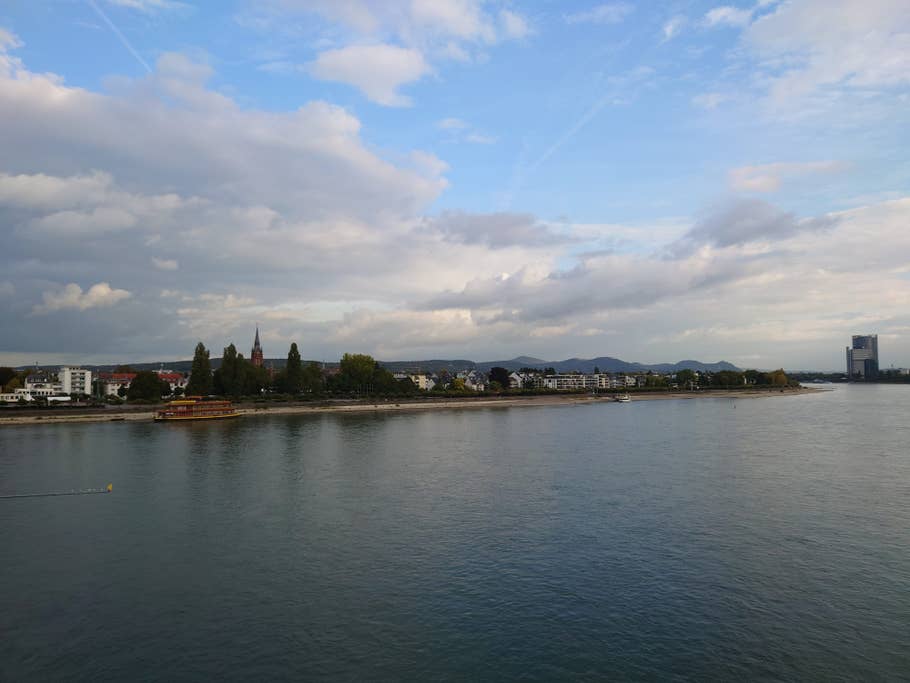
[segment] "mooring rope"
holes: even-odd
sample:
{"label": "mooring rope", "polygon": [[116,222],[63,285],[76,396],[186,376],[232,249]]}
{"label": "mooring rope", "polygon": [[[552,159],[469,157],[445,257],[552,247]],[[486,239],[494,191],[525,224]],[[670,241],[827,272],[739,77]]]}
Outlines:
{"label": "mooring rope", "polygon": [[74,495],[80,495],[103,494],[112,492],[112,484],[108,484],[106,488],[100,489],[95,489],[75,490],[60,492],[52,492],[32,493],[16,494],[0,495],[0,499],[30,498],[39,497],[69,496]]}

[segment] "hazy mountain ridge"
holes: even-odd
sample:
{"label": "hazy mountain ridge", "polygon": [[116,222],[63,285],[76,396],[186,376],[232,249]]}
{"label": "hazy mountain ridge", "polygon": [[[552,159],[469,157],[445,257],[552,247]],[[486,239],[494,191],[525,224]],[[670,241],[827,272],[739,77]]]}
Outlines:
{"label": "hazy mountain ridge", "polygon": [[[528,367],[543,369],[552,367],[559,373],[573,372],[593,373],[596,367],[602,372],[617,373],[673,373],[685,369],[712,372],[727,370],[740,371],[738,367],[726,361],[707,363],[695,360],[684,360],[674,363],[643,364],[610,357],[599,357],[591,359],[572,358],[560,361],[549,361],[527,356],[521,356],[508,360],[487,361],[477,362],[465,359],[436,359],[417,361],[379,361],[382,366],[392,372],[425,372],[438,373],[444,370],[452,374],[467,370],[487,372],[493,367],[503,367],[513,371]],[[93,365],[80,366],[96,372],[109,372],[121,365],[127,365],[135,370],[156,370],[160,368],[180,372],[190,372],[192,360],[181,361]],[[285,358],[264,359],[265,367],[283,368],[286,362]],[[221,357],[213,357],[210,362],[213,369],[220,367]],[[61,366],[46,365],[38,367],[45,369],[56,369]],[[337,367],[337,362],[325,363],[325,367]],[[304,359],[304,363],[312,362]]]}

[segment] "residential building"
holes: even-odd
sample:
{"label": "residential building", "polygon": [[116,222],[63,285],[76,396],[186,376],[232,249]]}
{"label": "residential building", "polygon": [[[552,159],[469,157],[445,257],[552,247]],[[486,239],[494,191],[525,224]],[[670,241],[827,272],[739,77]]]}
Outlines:
{"label": "residential building", "polygon": [[48,375],[39,374],[37,375],[30,375],[26,378],[24,388],[16,391],[26,394],[31,398],[40,397],[48,397],[63,393],[63,388],[61,384]]}
{"label": "residential building", "polygon": [[84,395],[91,394],[92,378],[92,371],[81,368],[65,366],[61,368],[58,374],[58,379],[62,389],[62,393],[69,395],[73,394]]}
{"label": "residential building", "polygon": [[879,360],[877,335],[853,335],[852,340],[852,345],[846,348],[846,356],[847,376],[851,379],[859,379],[863,380],[876,378],[879,371]]}
{"label": "residential building", "polygon": [[188,383],[188,377],[181,373],[163,369],[160,369],[155,372],[159,377],[159,379],[168,383],[172,393],[177,389],[184,389]]}

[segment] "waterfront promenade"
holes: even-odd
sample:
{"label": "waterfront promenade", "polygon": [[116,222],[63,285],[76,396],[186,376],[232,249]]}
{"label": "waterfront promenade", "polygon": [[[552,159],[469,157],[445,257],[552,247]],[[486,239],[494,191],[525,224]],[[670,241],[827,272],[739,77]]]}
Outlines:
{"label": "waterfront promenade", "polygon": [[[597,395],[581,394],[449,398],[340,400],[298,403],[238,403],[238,412],[243,416],[291,414],[321,414],[325,413],[384,412],[505,407],[532,407],[579,404],[612,401],[612,392]],[[142,406],[130,408],[118,407],[111,409],[63,409],[51,411],[29,411],[25,414],[15,414],[12,409],[0,413],[0,426],[57,423],[74,423],[120,421],[151,421],[158,406]],[[790,388],[777,388],[763,387],[737,390],[722,390],[712,389],[689,391],[643,392],[632,394],[632,401],[758,398],[811,393],[823,390],[808,387]]]}

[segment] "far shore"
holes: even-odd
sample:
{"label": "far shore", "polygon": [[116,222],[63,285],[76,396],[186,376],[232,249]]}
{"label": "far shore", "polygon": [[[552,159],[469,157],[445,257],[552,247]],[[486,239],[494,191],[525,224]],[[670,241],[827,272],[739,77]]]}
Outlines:
{"label": "far shore", "polygon": [[[612,402],[612,394],[576,394],[523,396],[403,399],[362,400],[260,405],[247,403],[238,403],[237,411],[241,417],[276,415],[369,412],[388,412],[508,407],[530,407],[564,405],[578,405]],[[128,409],[119,406],[112,409],[86,409],[81,412],[67,412],[67,409],[6,415],[0,410],[0,426],[56,423],[129,422],[151,421],[158,407],[150,406]],[[761,398],[814,393],[825,390],[807,387],[789,388],[756,388],[740,390],[707,390],[630,393],[632,401],[667,400]]]}

